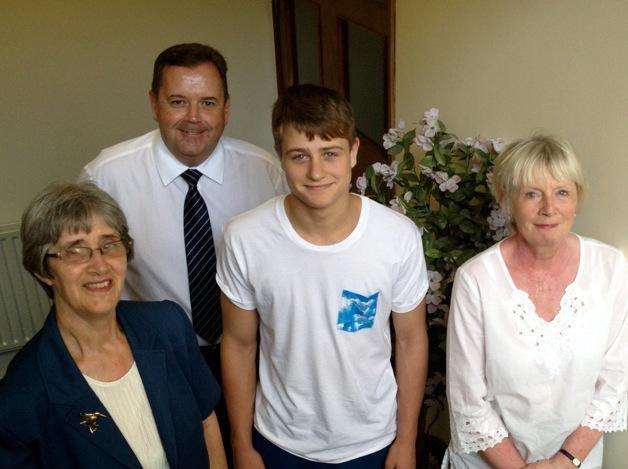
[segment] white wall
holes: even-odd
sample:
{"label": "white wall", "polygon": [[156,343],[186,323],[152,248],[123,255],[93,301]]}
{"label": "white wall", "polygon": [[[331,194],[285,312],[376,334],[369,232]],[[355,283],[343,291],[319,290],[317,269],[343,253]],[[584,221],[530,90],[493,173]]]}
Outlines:
{"label": "white wall", "polygon": [[231,121],[226,131],[228,135],[246,139],[271,151],[270,110],[277,94],[271,7],[271,0],[136,0],[132,1],[68,0],[3,0],[0,17],[1,66],[0,87],[0,225],[19,221],[23,209],[30,199],[49,182],[59,179],[73,180],[84,164],[94,158],[100,149],[154,128],[146,94],[150,84],[153,60],[160,51],[175,43],[196,41],[213,45],[225,55],[229,68],[228,78],[232,103]]}
{"label": "white wall", "polygon": [[[628,74],[628,2],[609,0],[528,0],[524,1],[506,0],[397,0],[396,37],[396,115],[409,123],[418,120],[425,109],[432,106],[438,107],[447,126],[460,136],[476,135],[503,137],[508,141],[540,129],[569,139],[581,157],[589,184],[589,193],[575,225],[578,232],[618,246],[628,254]],[[613,434],[607,439],[605,469],[625,469],[628,458],[628,434]]]}

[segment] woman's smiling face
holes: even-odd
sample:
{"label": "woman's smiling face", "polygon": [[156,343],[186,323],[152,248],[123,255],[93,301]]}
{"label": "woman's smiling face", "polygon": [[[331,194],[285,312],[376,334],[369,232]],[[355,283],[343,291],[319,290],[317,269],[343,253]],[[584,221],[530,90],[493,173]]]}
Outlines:
{"label": "woman's smiling face", "polygon": [[557,180],[548,174],[536,176],[531,183],[522,185],[513,195],[511,205],[512,217],[516,225],[518,233],[531,245],[535,247],[545,247],[556,246],[566,239],[571,230],[578,205],[578,191],[574,182],[566,180]]}
{"label": "woman's smiling face", "polygon": [[120,240],[120,234],[108,225],[100,215],[94,215],[91,220],[91,229],[89,233],[82,231],[71,233],[65,230],[55,245],[49,248],[48,253],[57,253],[71,247],[88,247],[94,250],[90,259],[83,262],[72,262],[67,259],[48,257],[48,267],[52,277],[39,279],[54,288],[54,302],[58,313],[69,313],[79,315],[87,319],[114,312],[122,291],[127,267],[126,248],[109,249],[104,255],[98,248],[108,247],[109,243],[114,243]]}

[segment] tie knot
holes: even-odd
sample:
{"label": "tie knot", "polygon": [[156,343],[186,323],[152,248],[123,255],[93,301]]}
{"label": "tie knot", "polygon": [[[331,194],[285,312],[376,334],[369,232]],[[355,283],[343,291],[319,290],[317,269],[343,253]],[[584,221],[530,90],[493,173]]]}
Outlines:
{"label": "tie knot", "polygon": [[199,171],[195,169],[189,169],[187,170],[181,174],[182,178],[186,181],[190,188],[195,187],[196,187],[198,181],[202,175],[203,174]]}

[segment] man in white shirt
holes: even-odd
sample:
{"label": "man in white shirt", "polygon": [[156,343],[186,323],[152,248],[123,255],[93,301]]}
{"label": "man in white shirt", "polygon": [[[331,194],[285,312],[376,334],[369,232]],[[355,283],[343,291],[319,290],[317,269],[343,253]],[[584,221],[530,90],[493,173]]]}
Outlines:
{"label": "man in white shirt", "polygon": [[[217,50],[202,44],[179,44],[164,50],[156,59],[149,97],[154,117],[160,129],[103,150],[97,158],[85,166],[82,176],[93,180],[116,199],[127,216],[130,232],[135,240],[135,258],[129,265],[123,298],[139,300],[174,299],[193,318],[188,268],[193,259],[187,258],[184,221],[184,206],[191,187],[183,175],[190,170],[197,170],[196,200],[206,207],[205,222],[209,216],[211,228],[207,230],[207,222],[200,231],[213,251],[222,244],[222,225],[233,216],[257,206],[275,195],[285,192],[283,176],[276,159],[263,150],[249,143],[222,135],[229,116],[229,96],[226,77],[227,67],[225,60]],[[215,377],[220,380],[219,357],[220,318],[218,301],[214,301],[205,330],[197,339]],[[201,266],[209,289],[215,274],[215,261],[210,253]],[[201,305],[212,305],[212,299],[200,298]],[[214,283],[215,297],[220,293]]]}
{"label": "man in white shirt", "polygon": [[[350,104],[336,92],[313,85],[292,86],[273,106],[273,130],[276,146],[291,191],[235,218],[226,227],[217,269],[217,280],[223,293],[223,336],[222,345],[223,383],[232,429],[232,442],[236,468],[358,468],[381,468],[414,469],[418,414],[424,390],[427,362],[427,339],[424,298],[428,284],[420,234],[416,226],[404,216],[366,198],[349,193],[351,170],[355,164],[359,143]],[[395,374],[391,365],[391,315],[395,331]],[[259,380],[255,369],[258,331],[260,339]]]}

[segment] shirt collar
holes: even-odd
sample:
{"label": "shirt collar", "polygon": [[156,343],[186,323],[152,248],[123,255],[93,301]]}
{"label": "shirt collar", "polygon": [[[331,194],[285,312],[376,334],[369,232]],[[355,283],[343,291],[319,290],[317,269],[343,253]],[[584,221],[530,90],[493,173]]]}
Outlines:
{"label": "shirt collar", "polygon": [[[155,162],[159,176],[164,186],[168,185],[185,171],[190,168],[182,163],[169,151],[158,132],[154,144],[154,148]],[[204,175],[222,185],[224,173],[224,149],[221,138],[213,152],[208,158],[195,168]]]}

